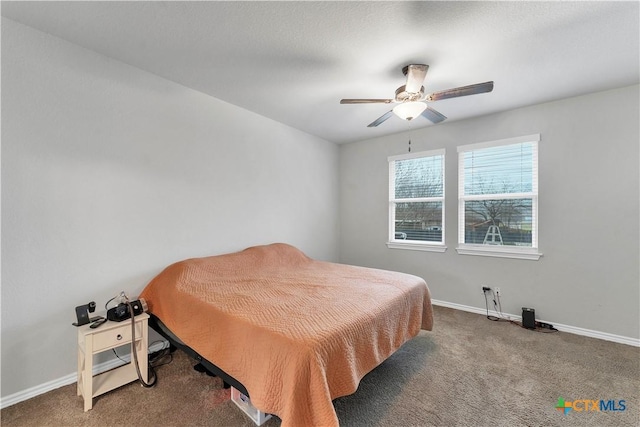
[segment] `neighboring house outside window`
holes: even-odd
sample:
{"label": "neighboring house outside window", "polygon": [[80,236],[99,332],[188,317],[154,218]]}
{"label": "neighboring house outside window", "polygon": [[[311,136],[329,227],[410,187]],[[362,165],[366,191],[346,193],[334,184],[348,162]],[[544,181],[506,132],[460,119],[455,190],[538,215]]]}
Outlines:
{"label": "neighboring house outside window", "polygon": [[396,249],[408,249],[443,252],[447,249],[444,243],[444,167],[445,149],[389,157],[389,235],[387,246]]}
{"label": "neighboring house outside window", "polygon": [[542,255],[538,251],[538,144],[541,136],[537,134],[458,147],[459,164],[458,169],[458,254],[506,257],[537,260]]}

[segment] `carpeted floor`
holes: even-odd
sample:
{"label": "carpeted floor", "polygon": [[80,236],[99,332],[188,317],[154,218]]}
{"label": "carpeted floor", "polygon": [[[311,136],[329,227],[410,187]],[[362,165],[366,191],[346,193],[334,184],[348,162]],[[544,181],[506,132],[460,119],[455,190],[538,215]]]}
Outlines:
{"label": "carpeted floor", "polygon": [[[563,333],[540,333],[523,329],[507,322],[493,322],[480,315],[435,306],[435,327],[433,332],[422,332],[364,378],[355,394],[334,401],[341,426],[585,426],[640,426],[640,348]],[[94,399],[94,409],[84,414],[81,398],[76,396],[75,383],[4,409],[0,413],[1,426],[110,426],[131,425],[154,426],[250,426],[254,425],[229,399],[229,390],[223,389],[221,381],[193,370],[194,362],[178,350],[173,362],[158,369],[159,382],[155,388],[147,389],[133,383]],[[567,415],[555,408],[559,398],[569,400],[616,400],[616,409],[620,409],[619,400],[625,400],[625,411],[570,411]],[[281,425],[275,417],[262,425],[266,427]]]}

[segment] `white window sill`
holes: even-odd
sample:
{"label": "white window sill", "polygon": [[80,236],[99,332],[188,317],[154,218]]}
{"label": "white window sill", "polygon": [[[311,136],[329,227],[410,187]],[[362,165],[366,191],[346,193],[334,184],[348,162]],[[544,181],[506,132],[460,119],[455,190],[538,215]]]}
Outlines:
{"label": "white window sill", "polygon": [[521,248],[506,246],[495,246],[491,245],[487,246],[483,245],[461,245],[456,248],[457,253],[463,255],[470,255],[518,259],[531,260],[538,260],[543,254],[534,248]]}
{"label": "white window sill", "polygon": [[399,241],[391,241],[386,243],[387,247],[391,249],[397,249],[412,250],[434,252],[444,253],[448,248],[443,244],[430,244],[413,242]]}

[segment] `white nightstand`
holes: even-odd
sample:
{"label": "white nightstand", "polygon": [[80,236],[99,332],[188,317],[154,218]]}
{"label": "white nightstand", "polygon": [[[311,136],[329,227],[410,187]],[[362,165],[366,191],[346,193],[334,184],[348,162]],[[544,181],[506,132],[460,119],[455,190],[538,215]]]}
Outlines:
{"label": "white nightstand", "polygon": [[[121,386],[138,379],[132,353],[130,363],[94,376],[92,375],[93,367],[93,355],[113,349],[132,342],[131,319],[120,322],[109,321],[95,329],[91,329],[88,324],[78,328],[78,368],[77,395],[84,397],[84,412],[92,408],[93,398]],[[148,314],[144,313],[135,316],[135,346],[132,345],[137,353],[140,371],[144,381],[148,382]]]}

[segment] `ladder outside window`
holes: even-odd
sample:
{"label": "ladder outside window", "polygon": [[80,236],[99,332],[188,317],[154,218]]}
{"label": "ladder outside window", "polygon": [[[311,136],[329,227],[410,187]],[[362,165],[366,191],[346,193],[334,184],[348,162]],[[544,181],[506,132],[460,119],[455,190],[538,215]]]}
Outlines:
{"label": "ladder outside window", "polygon": [[495,225],[490,225],[485,236],[483,243],[485,245],[503,245],[503,242],[499,227]]}

